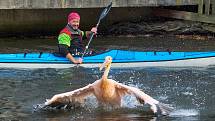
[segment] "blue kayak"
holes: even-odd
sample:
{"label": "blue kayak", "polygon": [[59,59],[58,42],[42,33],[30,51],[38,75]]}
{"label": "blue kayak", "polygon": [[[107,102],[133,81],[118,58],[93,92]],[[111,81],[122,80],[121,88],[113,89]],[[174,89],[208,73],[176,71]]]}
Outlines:
{"label": "blue kayak", "polygon": [[[110,55],[113,59],[112,66],[115,67],[140,67],[161,66],[170,67],[197,66],[207,66],[214,65],[215,63],[215,51],[203,52],[164,52],[138,51],[116,50],[111,50],[101,53],[92,55],[88,55],[84,57],[83,64],[79,65],[81,66],[88,67],[98,67],[98,64],[103,62],[105,57]],[[56,54],[50,53],[20,53],[16,54],[0,54],[0,67],[5,68],[67,68],[71,67],[76,66],[76,64],[72,64],[68,59],[64,57],[58,56]]]}

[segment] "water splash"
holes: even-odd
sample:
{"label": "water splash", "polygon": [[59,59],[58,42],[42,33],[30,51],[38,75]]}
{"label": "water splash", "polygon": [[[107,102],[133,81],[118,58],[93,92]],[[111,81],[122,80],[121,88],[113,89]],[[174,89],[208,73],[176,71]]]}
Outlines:
{"label": "water splash", "polygon": [[137,101],[136,97],[128,95],[127,95],[123,97],[122,100],[122,107],[130,108],[134,108],[138,106],[139,106],[143,105],[141,104]]}
{"label": "water splash", "polygon": [[180,110],[176,110],[171,113],[170,114],[171,117],[184,117],[195,116],[199,115],[199,111],[195,109],[178,109]]}
{"label": "water splash", "polygon": [[187,96],[192,96],[194,94],[191,92],[183,92],[181,93]]}

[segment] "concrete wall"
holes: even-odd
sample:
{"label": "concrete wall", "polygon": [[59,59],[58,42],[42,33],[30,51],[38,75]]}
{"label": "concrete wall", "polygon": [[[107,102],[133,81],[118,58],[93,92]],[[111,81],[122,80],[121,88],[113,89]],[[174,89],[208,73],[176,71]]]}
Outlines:
{"label": "concrete wall", "polygon": [[128,7],[147,6],[166,6],[185,5],[193,5],[197,3],[197,0],[4,0],[0,0],[0,9],[41,9],[46,8],[44,9],[53,8],[86,8],[103,7],[107,5],[111,1],[113,2],[113,7]]}
{"label": "concrete wall", "polygon": [[[82,8],[80,9],[20,9],[0,10],[0,36],[9,35],[28,35],[41,34],[39,35],[45,34],[43,35],[51,34],[56,35],[67,23],[67,15],[72,11],[78,11],[81,16],[81,23],[80,27],[84,30],[88,30],[92,27],[96,25],[97,21],[97,20],[102,9],[100,8]],[[124,21],[141,19],[147,16],[151,13],[151,9],[146,7],[136,8],[112,8],[108,15],[101,22],[99,28],[99,30],[108,28],[109,25],[119,22]]]}
{"label": "concrete wall", "polygon": [[[111,0],[0,0],[0,36],[5,35],[11,35],[17,34],[15,35],[44,34],[44,35],[51,34],[56,34],[66,25],[67,21],[67,14],[74,10],[79,12],[81,16],[81,29],[87,30],[96,24],[99,15],[102,9],[101,7],[107,6]],[[137,19],[141,19],[149,15],[151,10],[148,6],[158,6],[181,5],[191,5],[196,4],[195,1],[197,0],[112,0],[113,6],[110,12],[106,18],[101,22],[99,29],[105,29],[110,25],[117,22],[130,20]]]}

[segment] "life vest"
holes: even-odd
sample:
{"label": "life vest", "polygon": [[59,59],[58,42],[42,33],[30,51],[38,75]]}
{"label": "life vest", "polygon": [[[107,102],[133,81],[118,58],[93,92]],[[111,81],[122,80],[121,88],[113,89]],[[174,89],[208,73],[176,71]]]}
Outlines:
{"label": "life vest", "polygon": [[70,46],[71,49],[78,49],[79,51],[83,50],[84,46],[82,42],[83,33],[80,29],[74,30],[68,23],[67,26],[62,30],[61,30],[60,34],[65,33],[70,36],[71,39]]}

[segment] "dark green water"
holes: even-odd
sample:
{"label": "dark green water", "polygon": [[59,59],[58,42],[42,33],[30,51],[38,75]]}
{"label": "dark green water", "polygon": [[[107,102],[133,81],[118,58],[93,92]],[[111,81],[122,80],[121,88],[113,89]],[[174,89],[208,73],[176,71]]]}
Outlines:
{"label": "dark green water", "polygon": [[[33,105],[44,102],[46,98],[50,98],[55,94],[73,90],[84,86],[100,78],[102,73],[96,68],[80,68],[58,69],[38,69],[32,70],[0,69],[0,120],[40,121],[68,121],[72,120],[99,121],[114,121],[112,120],[123,121],[145,120],[154,121],[158,120],[167,121],[209,121],[215,120],[215,75],[215,67],[197,68],[136,68],[120,69],[112,68],[109,77],[124,84],[137,87],[141,89],[146,93],[158,100],[164,103],[172,104],[176,110],[169,115],[171,116],[157,118],[147,114],[148,107],[143,107],[137,103],[133,97],[126,96],[123,100],[123,108],[116,110],[102,110],[98,108],[95,98],[91,97],[87,99],[84,108],[79,108],[71,110],[33,111]],[[168,49],[179,51],[192,51],[190,50],[200,51],[215,50],[215,45],[213,40],[207,40],[203,41],[195,40],[191,41],[185,40],[180,40],[160,38],[166,40],[161,42],[157,39],[141,38],[100,38],[93,41],[92,46],[96,48],[108,48],[138,50],[156,50],[156,51]],[[0,42],[1,49],[0,50],[1,53],[43,51],[51,52],[56,51],[55,40],[51,39],[42,39],[37,41],[29,39],[2,39]]]}
{"label": "dark green water", "polygon": [[[121,49],[132,50],[153,51],[166,51],[167,49],[171,51],[214,51],[215,49],[215,40],[214,38],[202,40],[181,39],[177,37],[173,36],[168,37],[162,36],[158,36],[156,37],[100,37],[94,38],[92,42],[90,44],[90,48],[97,49]],[[27,52],[53,52],[58,51],[57,48],[57,42],[55,38],[47,39],[35,39],[25,38],[21,39],[11,38],[0,38],[0,53],[15,53],[22,52],[20,53]]]}
{"label": "dark green water", "polygon": [[[136,102],[135,98],[127,96],[128,97],[123,98],[123,108],[116,110],[102,110],[97,108],[96,100],[92,97],[86,100],[85,108],[79,108],[71,110],[52,110],[38,111],[34,112],[33,105],[44,102],[46,98],[50,98],[55,94],[73,90],[84,86],[100,78],[101,74],[97,69],[77,68],[72,68],[68,69],[63,69],[59,70],[53,69],[24,70],[4,69],[0,69],[0,106],[1,104],[0,113],[0,119],[11,120],[15,120],[15,119],[32,121],[35,120],[55,121],[78,120],[92,120],[90,121],[99,120],[146,120],[157,119],[151,115],[147,115],[146,110],[150,110],[146,107],[143,107]],[[161,120],[172,120],[176,121],[187,120],[215,120],[215,101],[214,103],[215,96],[215,68],[204,68],[200,69],[194,68],[174,69],[160,68],[143,68],[138,70],[132,69],[112,69],[109,77],[122,83],[140,88],[159,101],[173,105],[175,109],[169,116],[158,118]]]}

